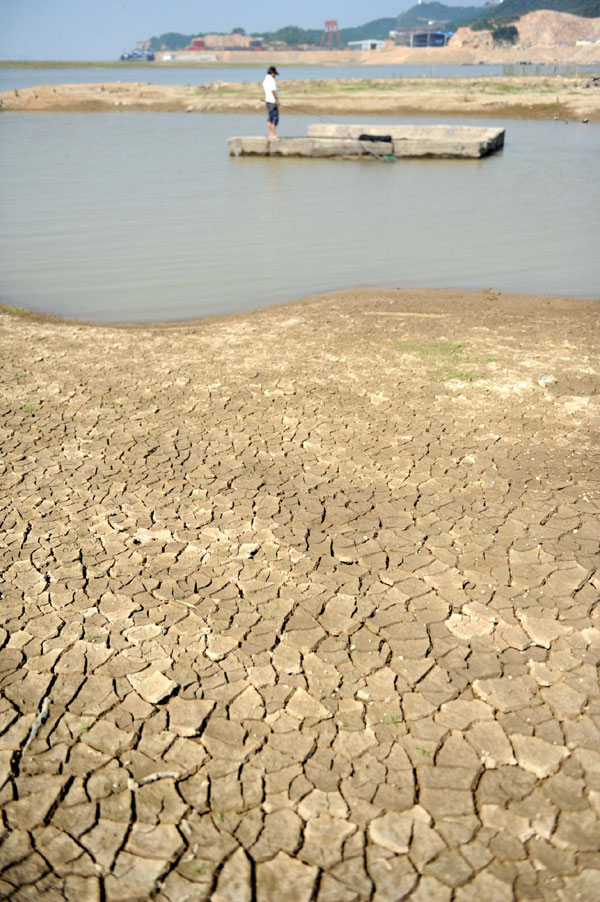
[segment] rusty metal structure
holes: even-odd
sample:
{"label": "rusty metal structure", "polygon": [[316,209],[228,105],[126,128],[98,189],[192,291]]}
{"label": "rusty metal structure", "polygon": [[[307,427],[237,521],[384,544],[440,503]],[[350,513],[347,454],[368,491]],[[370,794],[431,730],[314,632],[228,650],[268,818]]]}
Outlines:
{"label": "rusty metal structure", "polygon": [[325,21],[321,41],[321,47],[325,47],[328,49],[334,49],[334,46],[337,39],[337,48],[341,50],[341,42],[339,26],[337,20],[331,19]]}

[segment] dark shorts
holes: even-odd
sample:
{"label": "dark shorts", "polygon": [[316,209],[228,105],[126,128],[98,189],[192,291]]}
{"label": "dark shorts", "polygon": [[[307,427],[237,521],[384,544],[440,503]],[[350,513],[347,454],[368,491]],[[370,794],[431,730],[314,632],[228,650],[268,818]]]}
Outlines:
{"label": "dark shorts", "polygon": [[266,102],[267,114],[267,121],[275,126],[279,123],[279,113],[277,104]]}

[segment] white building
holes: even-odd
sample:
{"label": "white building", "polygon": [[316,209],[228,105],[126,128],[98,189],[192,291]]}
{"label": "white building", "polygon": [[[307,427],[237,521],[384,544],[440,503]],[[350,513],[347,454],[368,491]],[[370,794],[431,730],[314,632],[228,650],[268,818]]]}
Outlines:
{"label": "white building", "polygon": [[352,49],[361,51],[376,50],[384,49],[386,43],[384,40],[373,39],[369,40],[353,41],[348,42],[347,46]]}

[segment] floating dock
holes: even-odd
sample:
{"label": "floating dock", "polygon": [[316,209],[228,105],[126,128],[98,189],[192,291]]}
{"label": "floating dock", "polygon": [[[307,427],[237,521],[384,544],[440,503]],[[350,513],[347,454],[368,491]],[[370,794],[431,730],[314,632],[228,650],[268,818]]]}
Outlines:
{"label": "floating dock", "polygon": [[234,137],[228,139],[229,153],[233,156],[333,157],[382,159],[401,158],[480,158],[491,154],[503,148],[505,129],[468,126],[440,125],[360,125],[314,124],[308,127],[307,136],[272,139],[258,136]]}

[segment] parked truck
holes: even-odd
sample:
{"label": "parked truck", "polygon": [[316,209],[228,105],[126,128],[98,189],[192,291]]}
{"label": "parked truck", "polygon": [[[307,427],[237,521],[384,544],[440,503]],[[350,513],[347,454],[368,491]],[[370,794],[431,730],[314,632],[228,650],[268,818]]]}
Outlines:
{"label": "parked truck", "polygon": [[155,57],[154,52],[150,50],[144,50],[136,49],[129,52],[124,52],[120,57],[120,61],[154,61]]}

